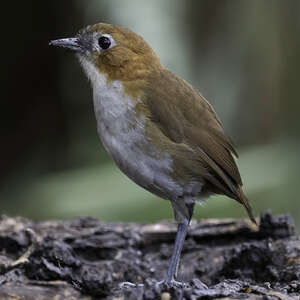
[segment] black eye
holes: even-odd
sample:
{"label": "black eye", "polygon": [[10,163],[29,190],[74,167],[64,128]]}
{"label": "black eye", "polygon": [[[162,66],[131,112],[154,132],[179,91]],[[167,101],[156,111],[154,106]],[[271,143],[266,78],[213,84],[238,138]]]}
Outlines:
{"label": "black eye", "polygon": [[100,47],[104,50],[109,48],[111,44],[111,42],[109,38],[104,36],[101,36],[98,41]]}

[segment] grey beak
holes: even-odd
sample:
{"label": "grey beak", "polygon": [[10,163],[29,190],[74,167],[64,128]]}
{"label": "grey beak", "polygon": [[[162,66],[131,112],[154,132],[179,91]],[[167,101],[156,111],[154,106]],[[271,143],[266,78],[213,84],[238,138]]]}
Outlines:
{"label": "grey beak", "polygon": [[83,50],[79,43],[78,42],[78,38],[65,38],[63,39],[59,39],[51,41],[50,41],[49,45],[57,47],[60,47],[68,49],[74,51],[78,52],[82,52]]}

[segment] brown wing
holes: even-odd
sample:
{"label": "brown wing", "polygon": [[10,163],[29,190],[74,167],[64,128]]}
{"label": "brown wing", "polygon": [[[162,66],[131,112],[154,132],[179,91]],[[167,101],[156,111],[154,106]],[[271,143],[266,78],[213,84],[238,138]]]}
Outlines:
{"label": "brown wing", "polygon": [[195,155],[191,155],[189,159],[194,161],[194,165],[193,172],[197,172],[197,164],[199,167],[199,176],[205,179],[208,183],[212,192],[223,194],[235,199],[245,205],[252,220],[253,218],[248,202],[241,189],[242,183],[241,177],[234,159],[233,155],[238,156],[230,140],[225,134],[220,120],[209,103],[189,84],[168,71],[161,71],[159,78],[156,76],[149,85],[146,97],[147,104],[152,120],[159,128],[164,135],[173,142],[184,146],[190,148]]}
{"label": "brown wing", "polygon": [[[219,175],[228,186],[233,193],[235,189],[233,185],[242,185],[241,178],[236,164],[232,154],[236,154],[232,144],[225,135],[220,121],[216,114],[208,102],[186,82],[169,72],[163,71],[158,81],[151,86],[156,88],[149,88],[147,99],[152,119],[166,136],[174,142],[179,143],[184,143],[195,151],[199,152],[200,158],[208,163],[212,170]],[[159,99],[159,104],[156,100]]]}

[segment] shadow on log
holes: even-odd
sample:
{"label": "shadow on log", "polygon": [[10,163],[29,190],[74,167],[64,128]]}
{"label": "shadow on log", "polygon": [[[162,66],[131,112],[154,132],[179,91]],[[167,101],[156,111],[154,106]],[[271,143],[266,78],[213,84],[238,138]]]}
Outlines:
{"label": "shadow on log", "polygon": [[[262,215],[259,230],[246,220],[208,220],[192,223],[183,251],[179,275],[179,279],[190,284],[184,289],[176,288],[166,289],[156,283],[165,276],[171,254],[176,231],[176,223],[162,223],[145,225],[137,224],[108,224],[89,218],[80,218],[69,221],[54,221],[34,222],[20,217],[14,218],[2,216],[0,222],[0,299],[38,300],[43,299],[150,299],[278,299],[300,299],[300,239],[295,236],[293,222],[289,216],[275,216],[268,213]],[[126,287],[120,288],[119,283],[125,281],[145,284],[137,287]],[[204,290],[200,280],[209,287]]]}

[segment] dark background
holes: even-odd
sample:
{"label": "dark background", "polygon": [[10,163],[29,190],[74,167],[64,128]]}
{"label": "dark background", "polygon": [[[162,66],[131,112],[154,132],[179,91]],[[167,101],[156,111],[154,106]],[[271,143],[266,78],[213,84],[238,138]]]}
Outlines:
{"label": "dark background", "polygon": [[[133,184],[117,169],[103,149],[97,136],[90,86],[74,56],[58,49],[48,47],[49,40],[74,35],[80,28],[100,21],[125,26],[142,35],[151,45],[167,68],[191,82],[213,105],[223,121],[226,131],[234,140],[240,154],[239,165],[247,194],[251,200],[257,214],[270,208],[276,213],[291,213],[300,227],[299,174],[299,135],[300,123],[299,78],[300,56],[300,2],[275,0],[221,1],[213,0],[191,1],[171,0],[165,1],[80,0],[74,1],[35,1],[5,2],[2,6],[2,37],[1,41],[2,65],[1,129],[0,213],[30,217],[35,219],[58,218],[68,218],[76,215],[97,217],[110,221],[153,221],[173,217],[170,204],[155,197]],[[210,198],[207,204],[197,209],[196,218],[209,217],[234,217],[245,216],[242,206],[229,199],[219,196]]]}

